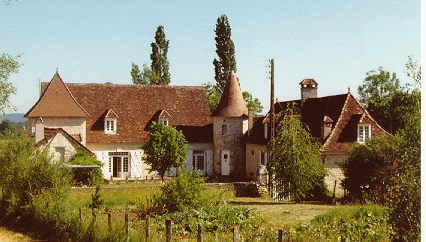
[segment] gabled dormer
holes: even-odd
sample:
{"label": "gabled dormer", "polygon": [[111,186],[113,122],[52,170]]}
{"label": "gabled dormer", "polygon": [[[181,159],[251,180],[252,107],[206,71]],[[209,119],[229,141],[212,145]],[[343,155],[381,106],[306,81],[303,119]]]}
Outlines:
{"label": "gabled dormer", "polygon": [[170,125],[169,124],[169,122],[172,118],[172,116],[165,110],[159,110],[159,115],[157,121],[157,123],[161,123],[166,126]]}
{"label": "gabled dormer", "polygon": [[117,130],[117,126],[118,116],[112,109],[109,109],[106,114],[104,120],[104,128],[105,134],[116,134]]}

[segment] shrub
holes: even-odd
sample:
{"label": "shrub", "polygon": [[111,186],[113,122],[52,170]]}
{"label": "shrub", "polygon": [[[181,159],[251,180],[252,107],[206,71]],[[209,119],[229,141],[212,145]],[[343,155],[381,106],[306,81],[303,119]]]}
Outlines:
{"label": "shrub", "polygon": [[[86,152],[80,149],[77,152],[70,160],[70,164],[79,165],[98,165],[102,167],[103,163],[102,162],[97,160]],[[91,179],[90,170],[86,169],[74,169],[73,172],[73,179],[77,185],[91,185]],[[103,182],[103,175],[101,169],[102,168],[96,168],[95,167],[93,177],[94,175],[94,184],[102,184]]]}
{"label": "shrub", "polygon": [[367,140],[364,145],[357,143],[354,144],[349,151],[349,156],[342,165],[345,178],[343,182],[343,186],[348,192],[348,198],[355,200],[363,201],[368,197],[372,198],[377,202],[384,203],[384,196],[386,192],[386,184],[389,182],[387,176],[391,173],[395,166],[397,159],[397,150],[399,139],[392,136],[387,136],[385,137],[379,137]]}
{"label": "shrub", "polygon": [[141,212],[141,216],[145,216],[147,214],[158,214],[171,213],[177,211],[182,211],[188,209],[197,209],[202,205],[203,201],[201,194],[205,188],[204,183],[204,178],[200,176],[199,172],[193,169],[189,171],[185,171],[179,168],[178,174],[175,178],[162,185],[160,194],[154,194],[152,200],[147,202],[146,204],[142,202],[139,203],[139,208]]}

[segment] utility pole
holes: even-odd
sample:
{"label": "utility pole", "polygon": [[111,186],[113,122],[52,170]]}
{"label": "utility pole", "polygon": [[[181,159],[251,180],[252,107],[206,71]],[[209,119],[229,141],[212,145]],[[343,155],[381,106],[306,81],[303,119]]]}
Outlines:
{"label": "utility pole", "polygon": [[271,87],[270,112],[270,139],[272,140],[274,139],[275,131],[275,106],[274,87],[274,59],[272,59],[270,60],[271,64]]}

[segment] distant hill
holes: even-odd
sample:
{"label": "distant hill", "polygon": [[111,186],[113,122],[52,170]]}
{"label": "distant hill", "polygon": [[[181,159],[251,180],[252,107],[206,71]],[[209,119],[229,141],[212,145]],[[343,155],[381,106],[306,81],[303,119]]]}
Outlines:
{"label": "distant hill", "polygon": [[15,123],[23,122],[27,122],[27,118],[22,117],[26,114],[22,113],[12,113],[10,114],[6,114],[2,116],[0,115],[1,118],[0,123],[2,119],[3,120],[8,120]]}

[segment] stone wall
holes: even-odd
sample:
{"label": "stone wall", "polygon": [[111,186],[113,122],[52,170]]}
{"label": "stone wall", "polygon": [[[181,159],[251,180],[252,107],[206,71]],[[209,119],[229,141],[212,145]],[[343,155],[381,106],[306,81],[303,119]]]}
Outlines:
{"label": "stone wall", "polygon": [[246,177],[252,181],[256,180],[256,172],[260,165],[260,158],[261,152],[267,152],[267,150],[266,146],[264,146],[256,144],[248,144],[247,142],[246,147]]}
{"label": "stone wall", "polygon": [[78,147],[70,142],[67,137],[60,132],[50,141],[50,142],[40,148],[43,148],[47,147],[49,153],[54,161],[60,163],[64,162],[68,162],[72,156],[76,153],[77,153]]}
{"label": "stone wall", "polygon": [[[43,118],[43,122],[45,127],[50,128],[61,128],[67,132],[69,134],[73,136],[76,135],[80,135],[82,145],[86,145],[86,118],[74,118],[66,117],[64,118]],[[35,131],[35,124],[36,118],[29,118],[28,120],[30,133],[34,133]]]}
{"label": "stone wall", "polygon": [[[242,139],[244,134],[247,130],[248,126],[248,119],[240,118],[227,118],[213,117],[213,128],[214,150],[214,174],[221,175],[221,150],[230,150],[230,175],[235,178],[236,177],[245,177],[245,152],[244,145]],[[222,125],[227,125],[227,134],[222,135]]]}
{"label": "stone wall", "polygon": [[343,163],[344,161],[348,156],[347,154],[328,154],[330,155],[325,155],[324,160],[323,158],[324,164],[328,172],[328,174],[325,178],[325,183],[329,191],[333,192],[335,183],[336,181],[336,185],[335,196],[338,197],[343,197],[344,195],[344,191],[343,187],[341,183],[344,179],[345,178],[343,172],[344,171],[340,168],[339,164]]}

